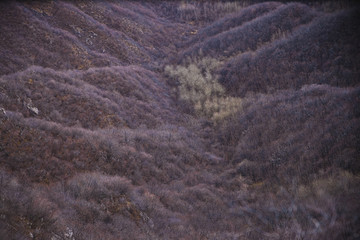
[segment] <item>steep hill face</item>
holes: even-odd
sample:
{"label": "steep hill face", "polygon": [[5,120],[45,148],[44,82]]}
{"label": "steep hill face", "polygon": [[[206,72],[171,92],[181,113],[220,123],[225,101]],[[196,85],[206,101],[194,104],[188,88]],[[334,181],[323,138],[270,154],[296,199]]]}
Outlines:
{"label": "steep hill face", "polygon": [[359,8],[357,4],[334,2],[316,4],[268,2],[258,1],[255,5],[247,2],[165,1],[50,1],[44,2],[8,1],[0,4],[1,55],[0,64],[0,239],[291,239],[358,239],[360,232],[359,149],[360,141],[359,30]]}
{"label": "steep hill face", "polygon": [[295,88],[299,89],[306,84],[326,84],[343,87],[352,86],[357,86],[359,83],[359,71],[356,69],[360,62],[358,50],[360,46],[358,40],[360,27],[359,14],[358,9],[352,9],[325,15],[319,17],[306,25],[298,28],[289,35],[262,47],[253,52],[249,52],[238,55],[228,61],[221,73],[222,75],[221,80],[232,92],[242,96],[247,92],[267,92],[273,90]]}
{"label": "steep hill face", "polygon": [[[269,4],[265,3],[260,5],[250,6],[244,9],[238,14],[234,14],[231,18],[227,17],[216,22],[199,33],[200,35],[199,43],[192,46],[184,54],[184,56],[197,54],[201,53],[205,55],[216,56],[223,56],[227,57],[248,51],[252,51],[257,49],[263,44],[273,41],[283,33],[291,31],[298,26],[309,22],[317,15],[312,9],[305,5],[295,3],[283,5],[279,5],[275,3]],[[224,26],[224,29],[219,29],[219,26]]]}
{"label": "steep hill face", "polygon": [[50,1],[45,3],[34,3],[26,2],[22,3],[8,2],[1,4],[1,28],[3,40],[0,47],[2,52],[1,69],[2,74],[12,73],[18,70],[23,70],[32,65],[38,65],[58,70],[78,69],[82,70],[92,67],[99,67],[125,65],[153,62],[158,58],[170,53],[175,50],[173,45],[178,33],[185,31],[186,26],[160,19],[150,5],[133,2],[79,2],[74,3],[63,1]]}

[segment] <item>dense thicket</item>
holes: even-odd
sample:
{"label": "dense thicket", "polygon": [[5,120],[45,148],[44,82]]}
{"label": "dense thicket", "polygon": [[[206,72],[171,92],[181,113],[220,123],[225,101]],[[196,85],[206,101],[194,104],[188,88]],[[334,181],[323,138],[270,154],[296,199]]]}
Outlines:
{"label": "dense thicket", "polygon": [[341,1],[302,3],[230,1],[51,1],[43,2],[7,1],[0,4],[1,57],[0,64],[0,239],[49,239],[53,240],[110,239],[356,239],[360,236],[359,148],[360,144],[359,27],[359,7],[354,3]]}

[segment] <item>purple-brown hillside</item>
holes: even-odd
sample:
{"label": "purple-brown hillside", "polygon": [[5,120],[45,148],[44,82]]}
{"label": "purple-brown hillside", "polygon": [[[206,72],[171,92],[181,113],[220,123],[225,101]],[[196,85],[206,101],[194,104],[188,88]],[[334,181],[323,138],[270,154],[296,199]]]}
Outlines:
{"label": "purple-brown hillside", "polygon": [[2,14],[0,18],[2,37],[0,48],[2,57],[0,62],[1,74],[7,74],[19,70],[23,70],[32,65],[38,65],[58,70],[79,69],[87,69],[91,67],[100,67],[118,65],[126,65],[138,63],[149,63],[168,52],[174,51],[174,31],[183,31],[183,26],[159,19],[152,8],[147,8],[136,2],[121,2],[117,3],[93,2],[88,4],[57,1],[50,1],[45,3],[35,2],[7,2],[0,5]]}
{"label": "purple-brown hillside", "polygon": [[[359,28],[359,7],[341,2],[294,3],[254,1],[58,1],[7,1],[0,4],[0,239],[28,240],[33,239],[67,240],[200,239],[272,239],[358,239],[360,235],[359,147],[360,143]],[[195,107],[181,99],[181,93],[188,93],[191,97],[203,91],[207,101],[195,103],[222,113],[215,121],[205,115],[196,115]],[[194,80],[203,82],[194,91]],[[179,76],[186,78],[187,89],[182,89],[184,81]],[[171,71],[179,72],[171,80]],[[226,87],[225,92],[217,80]]]}
{"label": "purple-brown hillside", "polygon": [[[202,40],[186,49],[181,56],[183,57],[201,55],[215,57],[226,57],[235,56],[244,52],[253,51],[264,45],[269,43],[280,37],[284,34],[292,31],[300,26],[308,23],[318,16],[318,13],[306,5],[295,3],[279,5],[263,3],[259,6],[246,8],[232,17],[232,19],[223,19],[213,24],[212,28],[205,28],[200,31],[200,38]],[[215,30],[217,25],[221,26],[224,24],[224,29],[215,35],[213,31]],[[254,18],[249,18],[247,13],[254,11]],[[235,24],[230,20],[234,20]],[[263,13],[264,9],[267,12]]]}
{"label": "purple-brown hillside", "polygon": [[238,115],[223,131],[223,141],[227,141],[227,145],[233,144],[236,148],[232,160],[234,165],[244,162],[256,163],[251,166],[238,168],[239,173],[251,176],[255,179],[263,179],[269,176],[280,178],[284,178],[291,183],[292,179],[297,178],[301,181],[307,181],[321,169],[322,171],[336,167],[353,172],[359,172],[360,168],[358,157],[360,153],[358,146],[360,139],[360,113],[357,107],[359,103],[359,88],[346,89],[324,85],[306,85],[298,91],[292,90],[279,91],[276,95],[258,95],[248,100],[243,109]]}
{"label": "purple-brown hillside", "polygon": [[299,28],[287,37],[277,40],[254,51],[244,53],[231,59],[226,63],[221,71],[221,82],[234,94],[238,96],[243,96],[248,92],[260,92],[264,93],[280,89],[298,89],[307,84],[327,84],[344,87],[358,85],[360,77],[358,67],[360,64],[359,44],[360,30],[359,11],[358,7],[353,9],[324,15]]}

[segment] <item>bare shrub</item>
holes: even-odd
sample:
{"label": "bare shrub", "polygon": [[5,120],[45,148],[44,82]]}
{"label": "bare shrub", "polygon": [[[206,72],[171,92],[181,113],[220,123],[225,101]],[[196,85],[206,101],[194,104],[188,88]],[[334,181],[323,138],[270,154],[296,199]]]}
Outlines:
{"label": "bare shrub", "polygon": [[192,1],[188,2],[182,1],[182,2],[170,4],[168,3],[163,3],[161,7],[162,9],[166,9],[165,14],[169,15],[172,19],[183,22],[191,22],[194,24],[202,24],[210,22],[216,19],[229,13],[236,12],[240,10],[250,4],[246,1],[240,1],[232,2],[234,1],[214,2],[200,2]]}
{"label": "bare shrub", "polygon": [[75,198],[79,198],[87,200],[91,200],[100,201],[105,198],[109,198],[112,196],[124,195],[128,195],[131,184],[126,178],[117,176],[109,176],[103,175],[96,173],[88,173],[77,176],[67,183],[66,188],[66,192]]}

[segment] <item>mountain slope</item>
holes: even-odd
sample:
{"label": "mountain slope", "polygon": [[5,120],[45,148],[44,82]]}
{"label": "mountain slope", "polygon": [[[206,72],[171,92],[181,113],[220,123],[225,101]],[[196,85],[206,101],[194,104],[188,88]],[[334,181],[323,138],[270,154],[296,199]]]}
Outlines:
{"label": "mountain slope", "polygon": [[163,1],[52,1],[41,2],[8,1],[0,4],[1,55],[0,64],[0,235],[2,239],[289,239],[358,239],[360,232],[359,225],[359,143],[360,137],[359,92],[359,37],[358,4],[333,4],[346,9],[333,8],[326,13],[327,3],[312,4],[257,1],[253,4],[249,2]]}
{"label": "mountain slope", "polygon": [[[6,74],[18,70],[23,70],[32,65],[38,65],[59,70],[74,69],[87,69],[91,67],[100,67],[118,65],[126,65],[153,61],[157,57],[164,56],[164,51],[169,52],[176,50],[171,43],[176,37],[175,29],[186,29],[186,27],[159,19],[152,8],[145,8],[139,3],[124,2],[120,3],[91,3],[87,4],[79,2],[75,4],[59,1],[52,1],[44,3],[1,3],[2,12],[1,21],[1,29],[4,41],[0,44],[0,48],[4,57],[1,63],[1,73]],[[21,35],[16,34],[21,31]]]}
{"label": "mountain slope", "polygon": [[[231,19],[238,25],[231,24],[229,27],[225,22],[225,26],[223,30],[214,36],[211,30],[214,28],[207,28],[199,32],[204,39],[197,44],[194,45],[184,52],[184,57],[202,52],[206,56],[223,56],[227,57],[237,55],[246,51],[251,51],[256,49],[262,45],[272,41],[281,36],[282,33],[289,32],[299,26],[307,23],[317,16],[316,12],[307,6],[298,3],[286,4],[274,8],[275,4],[271,5],[271,4],[264,3],[259,6],[250,6]],[[256,15],[261,5],[267,12],[256,17]],[[253,12],[255,12],[253,19],[247,19],[247,15]],[[222,19],[212,25],[220,24],[222,27],[224,19]],[[246,21],[236,21],[239,16]],[[274,35],[279,33],[279,36]]]}
{"label": "mountain slope", "polygon": [[293,32],[289,37],[280,39],[253,52],[248,52],[235,57],[229,60],[221,71],[221,82],[229,88],[232,92],[242,96],[248,91],[257,92],[266,92],[275,89],[301,88],[304,84],[329,84],[333,86],[354,86],[358,85],[359,73],[356,69],[360,62],[358,51],[359,45],[357,40],[359,36],[360,28],[358,16],[358,9],[353,9],[345,11],[326,15],[317,19]]}

